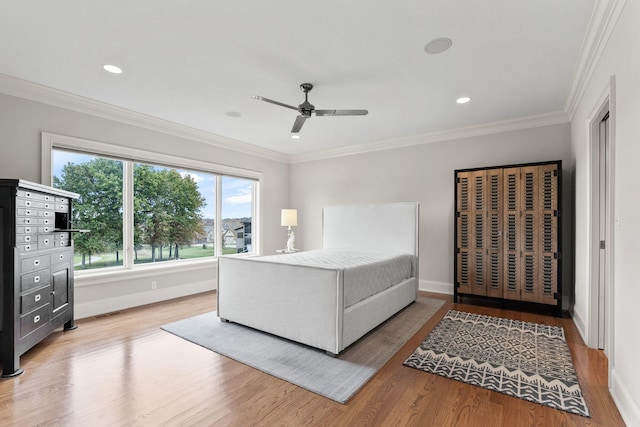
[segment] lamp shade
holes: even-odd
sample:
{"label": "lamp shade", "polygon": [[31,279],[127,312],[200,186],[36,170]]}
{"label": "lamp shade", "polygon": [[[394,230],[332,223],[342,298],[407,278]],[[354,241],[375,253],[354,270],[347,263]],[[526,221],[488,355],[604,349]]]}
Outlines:
{"label": "lamp shade", "polygon": [[297,226],[297,209],[282,209],[281,212],[281,226]]}

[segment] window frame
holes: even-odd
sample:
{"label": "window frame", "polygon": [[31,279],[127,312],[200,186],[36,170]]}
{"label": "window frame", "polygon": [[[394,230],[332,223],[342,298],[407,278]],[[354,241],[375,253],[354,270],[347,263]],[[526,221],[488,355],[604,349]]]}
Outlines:
{"label": "window frame", "polygon": [[216,221],[220,221],[222,213],[222,176],[230,176],[254,181],[252,199],[252,226],[255,230],[252,234],[252,253],[238,254],[232,256],[249,256],[262,254],[261,233],[261,197],[263,174],[262,172],[154,152],[147,151],[79,138],[42,132],[42,148],[41,152],[42,184],[52,186],[52,173],[53,149],[59,149],[116,159],[123,161],[123,248],[124,256],[123,265],[75,272],[77,278],[89,278],[86,283],[96,282],[90,278],[101,280],[108,276],[135,275],[136,277],[159,274],[159,270],[169,269],[177,271],[201,266],[206,267],[217,264],[217,259],[222,253],[222,230],[217,226],[215,230],[216,255],[209,257],[148,264],[133,264],[133,238],[134,226],[133,203],[133,172],[135,163],[146,163],[165,167],[198,171],[216,175],[215,202]]}

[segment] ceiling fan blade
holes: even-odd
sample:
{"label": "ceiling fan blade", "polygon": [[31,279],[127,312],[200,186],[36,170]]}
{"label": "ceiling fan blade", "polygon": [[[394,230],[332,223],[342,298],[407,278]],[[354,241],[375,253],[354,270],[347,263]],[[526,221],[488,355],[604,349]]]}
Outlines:
{"label": "ceiling fan blade", "polygon": [[369,110],[314,110],[314,113],[318,116],[341,116],[362,115],[367,115]]}
{"label": "ceiling fan blade", "polygon": [[298,107],[293,106],[286,104],[260,96],[253,96],[253,98],[259,100],[274,104],[280,106],[298,111]]}
{"label": "ceiling fan blade", "polygon": [[298,133],[302,127],[307,117],[303,115],[298,115],[300,116],[297,116],[291,131],[291,133]]}

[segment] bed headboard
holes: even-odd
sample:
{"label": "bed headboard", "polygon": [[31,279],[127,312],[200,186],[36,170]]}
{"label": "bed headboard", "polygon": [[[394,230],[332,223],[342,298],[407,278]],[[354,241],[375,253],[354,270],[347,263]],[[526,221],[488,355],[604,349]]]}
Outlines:
{"label": "bed headboard", "polygon": [[323,207],[323,247],[333,249],[369,250],[369,251],[382,250],[412,254],[418,257],[418,239],[419,207],[418,203],[383,203],[377,204],[341,205]]}

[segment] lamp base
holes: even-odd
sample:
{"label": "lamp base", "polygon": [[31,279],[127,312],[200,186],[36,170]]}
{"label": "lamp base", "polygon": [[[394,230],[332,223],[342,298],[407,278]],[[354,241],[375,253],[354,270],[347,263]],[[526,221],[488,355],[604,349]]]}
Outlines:
{"label": "lamp base", "polygon": [[288,232],[288,238],[286,248],[286,252],[290,253],[291,252],[296,252],[295,245],[295,234],[289,225]]}

